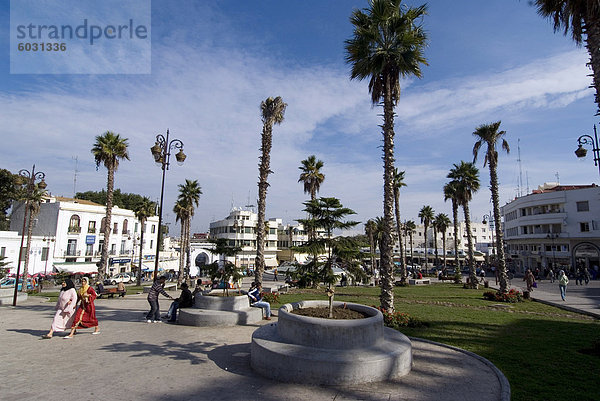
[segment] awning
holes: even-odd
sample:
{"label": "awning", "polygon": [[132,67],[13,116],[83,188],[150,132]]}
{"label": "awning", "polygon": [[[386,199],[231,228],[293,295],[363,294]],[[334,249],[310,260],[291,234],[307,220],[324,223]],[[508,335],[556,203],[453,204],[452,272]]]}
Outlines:
{"label": "awning", "polygon": [[78,272],[87,273],[97,273],[98,269],[95,263],[54,263],[53,265],[55,269],[59,272],[78,273]]}
{"label": "awning", "polygon": [[277,267],[278,265],[277,260],[275,259],[265,259],[264,262],[265,262],[265,266],[270,267]]}

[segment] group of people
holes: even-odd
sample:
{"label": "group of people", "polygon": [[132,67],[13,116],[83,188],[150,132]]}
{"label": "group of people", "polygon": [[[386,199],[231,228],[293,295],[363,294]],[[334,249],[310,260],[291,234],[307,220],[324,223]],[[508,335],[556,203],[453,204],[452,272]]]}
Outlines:
{"label": "group of people", "polygon": [[48,333],[41,337],[47,339],[52,338],[54,333],[70,330],[69,334],[63,338],[68,339],[72,338],[78,329],[85,328],[94,328],[93,334],[100,334],[94,303],[97,296],[96,292],[89,284],[89,279],[83,276],[80,289],[75,290],[75,285],[71,279],[67,279],[63,282],[55,308],[56,312],[52,322],[51,327]]}

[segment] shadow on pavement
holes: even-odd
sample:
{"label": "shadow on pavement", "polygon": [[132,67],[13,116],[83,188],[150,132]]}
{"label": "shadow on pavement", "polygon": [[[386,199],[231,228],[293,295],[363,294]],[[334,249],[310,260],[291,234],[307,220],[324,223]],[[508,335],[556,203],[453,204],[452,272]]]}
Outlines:
{"label": "shadow on pavement", "polygon": [[196,364],[207,363],[206,358],[201,357],[208,354],[210,349],[218,344],[207,342],[197,342],[182,344],[171,340],[167,340],[160,344],[154,344],[141,341],[135,341],[128,343],[115,343],[102,346],[100,350],[112,352],[120,352],[133,353],[129,357],[139,358],[160,356],[166,359],[189,361],[192,365]]}

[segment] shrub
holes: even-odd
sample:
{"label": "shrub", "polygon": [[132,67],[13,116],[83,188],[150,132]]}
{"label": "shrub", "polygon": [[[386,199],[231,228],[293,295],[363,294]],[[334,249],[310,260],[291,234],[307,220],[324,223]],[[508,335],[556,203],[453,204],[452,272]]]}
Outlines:
{"label": "shrub", "polygon": [[524,298],[522,293],[520,291],[513,289],[506,293],[503,293],[499,291],[493,292],[495,291],[488,291],[483,294],[483,297],[488,300],[496,302],[502,302],[515,303],[523,301]]}
{"label": "shrub", "polygon": [[268,292],[270,293],[262,293],[262,300],[271,304],[279,304],[280,302],[279,294],[278,293],[274,293]]}
{"label": "shrub", "polygon": [[427,326],[427,324],[416,318],[406,313],[395,311],[397,312],[392,313],[385,311],[381,307],[377,307],[373,306],[382,312],[385,326],[398,330],[402,327],[418,327]]}

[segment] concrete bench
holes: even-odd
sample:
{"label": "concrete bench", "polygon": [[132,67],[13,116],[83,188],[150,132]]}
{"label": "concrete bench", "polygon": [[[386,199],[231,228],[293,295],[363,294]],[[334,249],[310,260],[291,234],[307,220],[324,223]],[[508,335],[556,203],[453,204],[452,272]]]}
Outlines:
{"label": "concrete bench", "polygon": [[409,279],[409,285],[429,285],[430,283],[430,279]]}
{"label": "concrete bench", "polygon": [[113,298],[116,294],[120,297],[124,297],[126,293],[126,290],[119,291],[117,288],[110,288],[108,289],[107,289],[102,292],[97,293],[98,298],[102,298],[105,294],[108,298]]}
{"label": "concrete bench", "polygon": [[438,277],[439,280],[442,281],[454,281],[454,276],[442,276]]}

